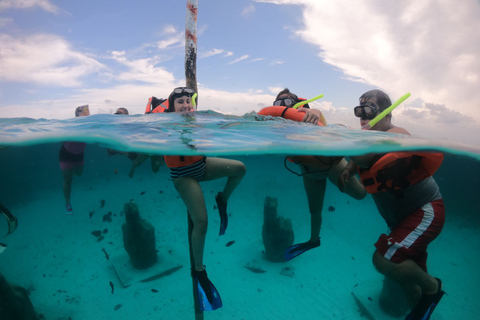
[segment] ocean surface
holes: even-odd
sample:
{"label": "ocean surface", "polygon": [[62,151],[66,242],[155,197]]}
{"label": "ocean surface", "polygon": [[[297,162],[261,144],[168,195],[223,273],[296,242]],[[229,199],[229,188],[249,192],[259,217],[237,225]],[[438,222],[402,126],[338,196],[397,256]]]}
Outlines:
{"label": "ocean surface", "polygon": [[[194,115],[174,114],[128,116],[98,115],[61,120],[18,118],[0,120],[0,202],[18,218],[18,229],[9,235],[6,220],[0,215],[0,242],[7,247],[0,255],[0,272],[8,282],[26,288],[35,309],[44,319],[194,319],[187,232],[187,215],[185,207],[174,188],[165,165],[155,174],[146,160],[130,178],[131,160],[122,155],[110,155],[106,149],[162,155],[201,155],[233,158],[246,163],[247,174],[230,199],[228,207],[229,225],[226,235],[218,237],[219,220],[214,195],[224,187],[225,179],[202,183],[209,216],[209,227],[205,246],[204,261],[210,278],[222,296],[224,307],[204,314],[205,319],[371,319],[395,319],[378,311],[377,300],[383,278],[375,270],[371,262],[375,241],[388,230],[369,195],[363,200],[355,200],[338,191],[329,181],[323,209],[322,245],[286,263],[276,263],[265,260],[262,233],[264,202],[267,196],[278,198],[278,215],[292,220],[296,243],[308,241],[310,219],[302,179],[285,168],[300,173],[295,164],[284,162],[285,155],[308,155],[345,156],[406,150],[432,150],[445,152],[444,162],[434,176],[440,188],[446,207],[446,222],[443,232],[429,247],[429,272],[443,281],[446,293],[431,319],[475,319],[480,311],[480,276],[478,272],[480,261],[480,215],[474,201],[480,194],[480,149],[460,143],[361,130],[334,124],[322,127],[252,114],[233,116],[210,112],[199,112]],[[141,282],[151,274],[119,269],[120,262],[127,257],[123,244],[121,227],[125,220],[123,206],[132,200],[138,205],[141,216],[154,226],[159,260],[151,275],[165,274],[157,279]],[[86,142],[84,173],[73,180],[72,203],[75,214],[66,216],[58,154],[63,141]],[[363,302],[371,314],[367,315],[351,294],[360,288],[368,293]]]}

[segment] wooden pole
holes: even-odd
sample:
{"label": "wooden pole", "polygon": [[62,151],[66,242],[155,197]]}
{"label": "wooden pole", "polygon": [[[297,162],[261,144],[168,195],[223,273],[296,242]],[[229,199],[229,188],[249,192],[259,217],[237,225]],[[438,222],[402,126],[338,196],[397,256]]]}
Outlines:
{"label": "wooden pole", "polygon": [[185,66],[186,86],[190,88],[194,89],[195,92],[198,92],[196,73],[197,42],[197,22],[198,0],[188,0],[187,3],[186,21],[185,40]]}
{"label": "wooden pole", "polygon": [[[197,282],[192,275],[193,293],[194,302],[195,318],[197,320],[202,320],[204,319],[203,315],[203,311],[200,309],[200,305],[198,295],[198,287]],[[187,210],[188,222],[188,239],[189,245],[190,259],[191,271],[195,270],[195,263],[193,253],[192,242],[192,238],[193,222],[188,211]]]}
{"label": "wooden pole", "polygon": [[[185,41],[185,67],[186,87],[192,88],[196,92],[198,92],[196,74],[197,41],[197,22],[198,0],[188,0],[187,3],[186,18]],[[197,282],[192,275],[193,292],[195,316],[195,320],[204,320],[202,309],[201,311],[198,295],[198,286]],[[195,263],[192,245],[192,238],[193,222],[188,212],[187,211],[188,221],[188,234],[191,270],[195,270]]]}

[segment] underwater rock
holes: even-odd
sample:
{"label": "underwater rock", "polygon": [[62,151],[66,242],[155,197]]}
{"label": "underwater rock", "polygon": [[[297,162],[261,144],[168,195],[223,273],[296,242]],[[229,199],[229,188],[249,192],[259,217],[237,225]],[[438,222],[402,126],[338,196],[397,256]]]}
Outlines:
{"label": "underwater rock", "polygon": [[141,218],[136,204],[132,201],[125,204],[124,207],[126,222],[122,226],[124,247],[129,255],[133,267],[137,269],[145,269],[150,267],[157,262],[157,257],[155,239],[155,229],[152,224]]}
{"label": "underwater rock", "polygon": [[112,222],[112,213],[110,210],[108,213],[103,216],[103,222]]}
{"label": "underwater rock", "polygon": [[267,260],[274,262],[285,262],[284,251],[294,243],[294,234],[291,221],[290,219],[285,219],[281,216],[277,217],[277,198],[272,198],[267,196],[264,203],[264,223],[262,229],[262,235],[265,248],[265,255]]}
{"label": "underwater rock", "polygon": [[27,290],[24,288],[13,284],[9,284],[0,272],[0,319],[5,320],[37,320],[39,319],[29,298]]}
{"label": "underwater rock", "polygon": [[405,292],[401,286],[399,282],[393,280],[386,277],[384,278],[383,287],[380,296],[379,300],[379,304],[382,309],[391,316],[398,317],[405,315],[409,309],[409,306]]}

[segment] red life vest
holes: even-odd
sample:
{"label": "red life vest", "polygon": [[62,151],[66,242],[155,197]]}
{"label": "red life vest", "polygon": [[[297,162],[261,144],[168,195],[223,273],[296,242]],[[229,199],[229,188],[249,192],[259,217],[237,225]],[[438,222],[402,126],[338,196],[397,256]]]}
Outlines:
{"label": "red life vest", "polygon": [[169,102],[168,104],[168,99],[159,99],[155,97],[151,96],[153,97],[150,97],[146,106],[145,113],[145,114],[156,113],[161,113],[166,112],[164,111],[168,109]]}
{"label": "red life vest", "polygon": [[376,193],[386,191],[393,191],[405,188],[409,186],[417,183],[431,176],[437,171],[441,164],[444,157],[443,153],[435,152],[394,152],[383,155],[370,169],[360,168],[357,166],[360,178],[368,193]]}
{"label": "red life vest", "polygon": [[164,156],[165,162],[168,168],[176,168],[188,166],[200,161],[205,157],[203,156]]}

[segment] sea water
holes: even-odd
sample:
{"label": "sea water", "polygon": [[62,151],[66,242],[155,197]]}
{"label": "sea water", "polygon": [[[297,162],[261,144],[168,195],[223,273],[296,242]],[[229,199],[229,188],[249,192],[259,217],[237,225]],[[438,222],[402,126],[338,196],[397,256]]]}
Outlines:
{"label": "sea water", "polygon": [[[236,159],[246,163],[247,174],[229,200],[229,225],[225,236],[218,236],[219,220],[213,196],[224,187],[225,179],[201,183],[210,219],[203,259],[210,278],[221,294],[224,307],[204,314],[205,319],[361,319],[366,316],[350,294],[359,288],[367,292],[374,319],[392,319],[386,315],[378,315],[375,310],[382,279],[371,263],[375,240],[388,230],[369,195],[360,201],[349,198],[328,181],[324,205],[321,235],[322,245],[286,263],[276,263],[265,260],[262,237],[263,207],[266,196],[277,198],[279,215],[291,220],[295,236],[295,243],[308,241],[310,233],[310,219],[302,180],[299,169],[292,163],[284,161],[286,155],[306,155],[347,156],[405,150],[437,150],[445,153],[445,160],[435,175],[446,205],[446,222],[443,232],[429,247],[429,273],[443,280],[446,293],[431,319],[475,319],[479,309],[480,217],[474,201],[479,196],[480,152],[477,148],[457,143],[360,130],[333,124],[323,127],[255,115],[229,116],[211,112],[200,112],[194,115],[177,114],[138,116],[95,115],[65,120],[30,119],[26,118],[0,119],[0,202],[18,218],[18,229],[0,240],[7,247],[0,257],[0,272],[8,282],[26,288],[35,310],[46,319],[195,319],[188,247],[186,208],[175,190],[165,165],[156,173],[152,172],[149,159],[130,177],[131,160],[124,156],[108,154],[107,149],[164,155],[203,155]],[[131,270],[129,286],[124,286],[115,261],[126,258],[121,227],[125,220],[123,206],[132,200],[138,205],[141,217],[154,225],[159,261],[152,274],[172,269],[170,273],[151,281],[139,282],[147,277]],[[62,141],[86,141],[84,173],[73,180],[72,203],[75,214],[66,216],[58,154]],[[0,237],[8,233],[8,226],[2,215],[0,221]]]}

